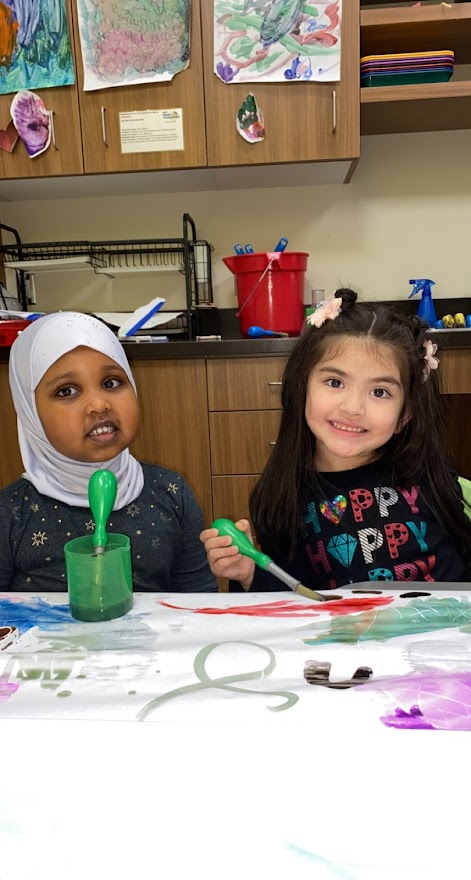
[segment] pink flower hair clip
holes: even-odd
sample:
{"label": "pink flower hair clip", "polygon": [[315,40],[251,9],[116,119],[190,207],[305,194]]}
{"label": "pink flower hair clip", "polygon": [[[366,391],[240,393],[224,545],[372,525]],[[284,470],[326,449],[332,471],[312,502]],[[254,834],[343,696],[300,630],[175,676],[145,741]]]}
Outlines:
{"label": "pink flower hair clip", "polygon": [[431,371],[437,369],[439,364],[439,359],[435,357],[438,348],[437,344],[428,339],[424,342],[423,346],[425,350],[424,360],[425,362],[424,366],[423,381],[427,381]]}
{"label": "pink flower hair clip", "polygon": [[333,294],[324,301],[320,302],[315,311],[307,317],[307,323],[314,327],[319,328],[328,320],[335,320],[341,312],[342,299]]}

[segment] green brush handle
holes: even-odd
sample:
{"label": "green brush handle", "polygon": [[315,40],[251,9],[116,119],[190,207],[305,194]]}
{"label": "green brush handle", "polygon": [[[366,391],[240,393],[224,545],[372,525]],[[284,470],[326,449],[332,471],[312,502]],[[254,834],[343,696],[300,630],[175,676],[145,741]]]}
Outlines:
{"label": "green brush handle", "polygon": [[92,474],[89,481],[88,488],[88,492],[89,504],[95,526],[92,542],[94,547],[106,548],[108,539],[106,530],[106,526],[115,502],[117,491],[117,483],[115,475],[110,470],[98,470]]}
{"label": "green brush handle", "polygon": [[237,546],[241,554],[250,558],[255,562],[257,566],[264,570],[272,563],[271,557],[259,551],[257,551],[245,533],[238,529],[232,520],[221,518],[213,522],[211,528],[217,529],[220,535],[231,536],[233,544]]}

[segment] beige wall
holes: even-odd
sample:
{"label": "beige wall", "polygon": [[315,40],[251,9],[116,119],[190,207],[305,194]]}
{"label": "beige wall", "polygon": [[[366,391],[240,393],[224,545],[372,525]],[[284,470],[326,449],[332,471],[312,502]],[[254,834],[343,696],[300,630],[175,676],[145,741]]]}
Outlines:
{"label": "beige wall", "polygon": [[[182,213],[188,211],[196,220],[198,235],[214,244],[213,268],[216,305],[223,307],[236,306],[232,277],[220,259],[232,253],[234,242],[251,243],[256,250],[270,250],[282,234],[288,238],[290,249],[309,251],[308,285],[330,291],[340,285],[352,285],[366,298],[393,299],[407,296],[410,278],[429,277],[436,281],[435,296],[468,295],[471,291],[469,258],[471,254],[471,131],[363,138],[361,160],[350,185],[247,190],[8,203],[0,204],[0,220],[17,228],[25,242],[72,239],[116,239],[180,235]],[[73,308],[88,310],[126,310],[149,300],[153,295],[169,296],[168,307],[181,305],[181,282],[170,275],[107,279],[87,272],[37,274],[38,309]]]}

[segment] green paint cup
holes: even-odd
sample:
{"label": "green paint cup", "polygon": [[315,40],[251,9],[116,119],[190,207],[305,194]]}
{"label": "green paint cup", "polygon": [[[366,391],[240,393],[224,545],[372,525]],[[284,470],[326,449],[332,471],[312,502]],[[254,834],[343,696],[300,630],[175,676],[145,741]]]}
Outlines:
{"label": "green paint cup", "polygon": [[127,613],[132,607],[133,602],[132,589],[133,591],[130,540],[128,536],[119,534],[109,534],[105,552],[95,555],[92,536],[84,536],[68,542],[64,547],[71,616],[79,620],[95,622],[117,618]]}

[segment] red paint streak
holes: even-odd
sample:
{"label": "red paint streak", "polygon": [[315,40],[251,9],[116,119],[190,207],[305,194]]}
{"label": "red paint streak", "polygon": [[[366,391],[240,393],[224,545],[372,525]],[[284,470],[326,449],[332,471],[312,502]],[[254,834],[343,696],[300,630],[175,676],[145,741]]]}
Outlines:
{"label": "red paint streak", "polygon": [[288,600],[283,600],[276,602],[255,605],[239,606],[229,606],[225,608],[218,608],[204,607],[195,609],[171,604],[162,600],[156,600],[156,604],[175,610],[184,610],[195,614],[216,615],[225,615],[230,614],[238,616],[278,618],[289,618],[318,616],[322,612],[327,612],[332,615],[346,614],[369,610],[389,604],[393,601],[393,596],[383,597],[361,597],[334,601],[313,605],[301,604]]}
{"label": "red paint streak", "polygon": [[335,616],[372,610],[379,607],[388,605],[395,600],[393,596],[370,597],[346,598],[342,600],[327,602],[322,603],[320,607],[322,611],[326,611],[332,615]]}

